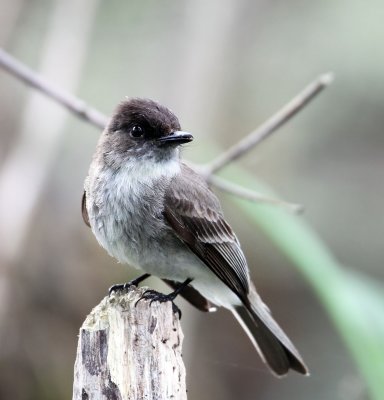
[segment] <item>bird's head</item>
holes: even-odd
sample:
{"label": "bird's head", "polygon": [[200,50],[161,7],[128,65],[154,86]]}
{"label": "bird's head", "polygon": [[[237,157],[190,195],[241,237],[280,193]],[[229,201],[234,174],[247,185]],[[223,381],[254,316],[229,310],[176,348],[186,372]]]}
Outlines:
{"label": "bird's head", "polygon": [[133,98],[124,101],[119,104],[102,136],[100,143],[104,157],[108,158],[111,162],[115,163],[130,159],[149,160],[153,162],[161,162],[178,156],[178,147],[182,144],[189,142],[193,140],[193,136],[189,133],[182,131],[177,117],[167,108],[152,100],[137,98]]}

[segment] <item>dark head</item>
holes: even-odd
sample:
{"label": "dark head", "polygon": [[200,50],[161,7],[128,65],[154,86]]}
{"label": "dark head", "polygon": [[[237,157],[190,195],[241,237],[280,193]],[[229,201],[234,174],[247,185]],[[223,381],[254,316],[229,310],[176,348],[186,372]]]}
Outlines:
{"label": "dark head", "polygon": [[184,143],[190,142],[193,138],[191,134],[181,131],[180,124],[176,116],[167,108],[154,101],[148,99],[132,98],[119,104],[112,118],[103,135],[100,143],[104,157],[110,158],[110,161],[116,162],[126,160],[131,157],[151,159],[155,161],[160,161],[174,156],[177,151],[178,146]]}

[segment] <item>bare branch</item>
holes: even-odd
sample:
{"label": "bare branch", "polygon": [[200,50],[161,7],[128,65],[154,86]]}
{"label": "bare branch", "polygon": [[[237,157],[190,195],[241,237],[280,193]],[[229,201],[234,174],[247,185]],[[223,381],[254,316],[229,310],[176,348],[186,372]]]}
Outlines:
{"label": "bare branch", "polygon": [[94,125],[99,128],[104,129],[108,121],[107,117],[95,109],[88,106],[85,102],[61,89],[56,87],[51,83],[41,77],[28,67],[17,60],[9,54],[0,48],[0,66],[14,76],[18,78],[28,85],[35,88],[62,105],[78,116],[80,118]]}
{"label": "bare branch", "polygon": [[214,185],[217,189],[248,200],[260,203],[264,203],[282,207],[291,212],[296,213],[300,213],[304,210],[302,205],[288,202],[278,199],[271,198],[252,190],[243,187],[228,181],[220,178],[214,175],[207,176],[207,183]]}
{"label": "bare branch", "polygon": [[333,79],[333,73],[327,73],[320,76],[306,87],[303,91],[296,96],[263,124],[208,164],[204,168],[204,172],[206,175],[210,175],[226,166],[231,162],[241,157],[287,122],[324,89],[332,83]]}
{"label": "bare branch", "polygon": [[[328,85],[332,82],[333,77],[331,73],[322,75],[305,89],[278,112],[253,132],[206,166],[195,166],[202,174],[210,184],[225,192],[253,201],[272,204],[283,207],[292,212],[301,212],[303,206],[276,199],[269,198],[263,195],[212,175],[212,173],[222,168],[235,159],[240,157],[277,129],[291,118]],[[107,124],[108,118],[97,110],[88,106],[85,102],[61,89],[56,87],[51,83],[38,75],[32,70],[14,58],[2,49],[0,49],[0,66],[14,76],[20,79],[29,85],[40,91],[75,114],[80,118],[88,122],[101,129]]]}

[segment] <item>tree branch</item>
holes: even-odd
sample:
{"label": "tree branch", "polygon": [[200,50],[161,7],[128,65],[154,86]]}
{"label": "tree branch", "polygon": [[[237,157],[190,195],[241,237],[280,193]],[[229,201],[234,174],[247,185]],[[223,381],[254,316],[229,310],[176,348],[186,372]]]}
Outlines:
{"label": "tree branch", "polygon": [[[212,174],[243,155],[284,124],[296,114],[318,94],[332,82],[333,75],[329,73],[321,76],[309,85],[285,106],[267,121],[217,158],[205,166],[198,166],[199,171],[201,172],[209,183],[221,190],[252,201],[274,204],[285,208],[296,213],[302,210],[302,206],[285,202],[281,200],[269,198],[256,192],[231,183],[212,175]],[[97,110],[88,106],[85,102],[61,89],[56,87],[45,79],[7,53],[2,49],[0,49],[0,66],[11,74],[25,83],[38,90],[65,107],[80,118],[92,124],[98,128],[102,129],[106,126],[108,118]]]}
{"label": "tree branch", "polygon": [[0,66],[5,70],[28,85],[38,90],[65,107],[80,118],[92,124],[101,129],[104,129],[108,121],[108,118],[94,108],[88,106],[85,102],[74,96],[55,86],[42,77],[37,74],[31,69],[17,60],[8,53],[0,48]]}
{"label": "tree branch", "polygon": [[208,164],[203,167],[205,175],[210,175],[223,168],[231,162],[239,158],[249,151],[287,122],[320,93],[324,89],[333,82],[333,73],[327,73],[320,76],[289,102],[270,118],[259,127],[245,137]]}
{"label": "tree branch", "polygon": [[287,202],[282,200],[278,199],[271,198],[264,195],[255,191],[248,189],[223,179],[215,175],[209,175],[206,179],[209,184],[211,184],[221,191],[255,202],[275,205],[283,208],[290,212],[297,213],[303,212],[303,206],[299,204]]}

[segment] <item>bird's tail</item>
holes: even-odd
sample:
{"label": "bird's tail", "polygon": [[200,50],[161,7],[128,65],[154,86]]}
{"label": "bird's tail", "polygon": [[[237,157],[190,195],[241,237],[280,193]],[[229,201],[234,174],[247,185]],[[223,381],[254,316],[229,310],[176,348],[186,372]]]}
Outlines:
{"label": "bird's tail", "polygon": [[257,294],[255,290],[251,288],[248,305],[235,306],[232,310],[235,316],[247,333],[263,360],[278,377],[286,374],[291,369],[305,375],[309,375],[308,369],[296,348],[271,315],[269,310]]}

